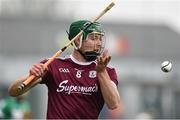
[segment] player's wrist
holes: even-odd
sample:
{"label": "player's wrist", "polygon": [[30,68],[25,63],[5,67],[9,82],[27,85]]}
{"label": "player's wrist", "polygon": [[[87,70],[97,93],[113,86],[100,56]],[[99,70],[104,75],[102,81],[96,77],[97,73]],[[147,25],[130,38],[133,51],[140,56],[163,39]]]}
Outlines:
{"label": "player's wrist", "polygon": [[96,68],[96,72],[99,73],[103,73],[107,70],[104,68]]}

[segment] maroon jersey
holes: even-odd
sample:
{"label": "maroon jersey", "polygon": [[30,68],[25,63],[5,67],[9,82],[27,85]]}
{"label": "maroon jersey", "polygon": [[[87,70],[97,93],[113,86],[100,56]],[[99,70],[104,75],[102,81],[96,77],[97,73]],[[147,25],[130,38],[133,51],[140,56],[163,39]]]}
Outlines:
{"label": "maroon jersey", "polygon": [[[47,118],[49,119],[53,118],[54,119],[58,118],[59,119],[65,118],[68,119],[83,118],[81,119],[90,118],[98,118],[98,116],[104,104],[104,100],[101,91],[99,82],[97,77],[96,74],[95,67],[96,69],[96,63],[94,62],[83,63],[76,60],[72,56],[61,59],[63,58],[58,58],[53,61],[48,67],[48,71],[42,79],[42,83],[46,84],[48,88],[48,99]],[[109,74],[111,79],[116,85],[118,84],[117,77],[116,73],[114,68],[111,68],[107,67],[108,74]]]}

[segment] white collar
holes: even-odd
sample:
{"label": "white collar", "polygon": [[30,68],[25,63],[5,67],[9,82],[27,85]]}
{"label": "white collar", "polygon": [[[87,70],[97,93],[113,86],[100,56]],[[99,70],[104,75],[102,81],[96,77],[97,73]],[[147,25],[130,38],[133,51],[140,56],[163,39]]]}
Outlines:
{"label": "white collar", "polygon": [[70,57],[73,62],[80,65],[91,65],[89,64],[93,63],[93,61],[89,62],[81,62],[74,58],[72,54],[71,53]]}

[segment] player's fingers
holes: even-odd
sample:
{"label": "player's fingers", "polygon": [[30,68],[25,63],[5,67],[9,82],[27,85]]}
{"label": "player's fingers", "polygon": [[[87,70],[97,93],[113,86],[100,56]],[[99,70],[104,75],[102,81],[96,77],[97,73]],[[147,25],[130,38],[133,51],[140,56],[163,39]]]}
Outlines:
{"label": "player's fingers", "polygon": [[47,69],[42,75],[41,77],[42,77],[47,73]]}
{"label": "player's fingers", "polygon": [[100,65],[104,64],[104,59],[101,55],[99,59],[99,64],[102,64]]}
{"label": "player's fingers", "polygon": [[101,55],[100,57],[100,63],[104,62],[103,61],[103,57]]}
{"label": "player's fingers", "polygon": [[98,59],[98,63],[101,63],[102,61],[102,56],[99,56]]}
{"label": "player's fingers", "polygon": [[41,75],[45,72],[43,71],[45,71],[44,66],[43,64],[37,64],[36,66],[35,64],[36,70],[37,68]]}
{"label": "player's fingers", "polygon": [[97,63],[101,62],[100,61],[100,56],[98,56],[97,59]]}
{"label": "player's fingers", "polygon": [[108,56],[104,56],[106,57],[103,57],[103,62],[105,65],[106,59],[107,61]]}
{"label": "player's fingers", "polygon": [[46,69],[48,69],[47,66],[43,65],[45,64],[40,63],[39,65],[45,70]]}
{"label": "player's fingers", "polygon": [[111,56],[109,56],[107,60],[107,63],[109,63],[111,59]]}
{"label": "player's fingers", "polygon": [[41,63],[42,64],[40,64],[44,71],[48,71],[48,67]]}
{"label": "player's fingers", "polygon": [[108,56],[106,56],[104,61],[104,65],[107,65],[108,60]]}
{"label": "player's fingers", "polygon": [[38,65],[33,65],[32,69],[31,67],[31,72],[35,75],[39,77],[40,76],[44,73],[40,71],[42,71],[40,66]]}
{"label": "player's fingers", "polygon": [[48,71],[48,67],[44,65],[45,72],[46,71]]}
{"label": "player's fingers", "polygon": [[102,57],[108,56],[108,51],[109,50],[105,49],[102,56],[104,56]]}
{"label": "player's fingers", "polygon": [[104,64],[107,65],[111,59],[111,56],[107,56],[105,61]]}
{"label": "player's fingers", "polygon": [[43,64],[39,64],[35,65],[36,68],[37,69],[39,74],[42,75],[45,71]]}
{"label": "player's fingers", "polygon": [[31,68],[30,71],[30,75],[33,75],[38,77],[39,75],[40,77],[39,73],[34,69],[36,68]]}
{"label": "player's fingers", "polygon": [[48,71],[48,67],[41,63],[40,62],[40,66],[42,67],[43,72],[44,72]]}

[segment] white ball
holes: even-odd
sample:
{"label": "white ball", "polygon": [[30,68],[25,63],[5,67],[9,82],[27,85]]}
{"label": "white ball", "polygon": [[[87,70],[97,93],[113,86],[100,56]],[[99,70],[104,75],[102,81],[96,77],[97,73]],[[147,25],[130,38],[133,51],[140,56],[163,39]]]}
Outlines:
{"label": "white ball", "polygon": [[161,70],[164,72],[170,72],[172,69],[172,63],[168,61],[163,61],[165,62],[162,62],[161,66]]}

